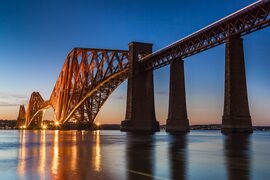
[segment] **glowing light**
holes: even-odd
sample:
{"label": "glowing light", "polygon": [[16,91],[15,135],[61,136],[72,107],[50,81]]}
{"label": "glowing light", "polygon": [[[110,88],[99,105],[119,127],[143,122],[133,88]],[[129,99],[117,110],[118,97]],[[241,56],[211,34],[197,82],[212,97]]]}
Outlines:
{"label": "glowing light", "polygon": [[57,120],[55,123],[56,126],[59,126],[60,124]]}
{"label": "glowing light", "polygon": [[95,124],[98,126],[100,126],[100,123],[98,122]]}
{"label": "glowing light", "polygon": [[48,126],[44,125],[43,124],[42,129],[47,129],[47,127]]}

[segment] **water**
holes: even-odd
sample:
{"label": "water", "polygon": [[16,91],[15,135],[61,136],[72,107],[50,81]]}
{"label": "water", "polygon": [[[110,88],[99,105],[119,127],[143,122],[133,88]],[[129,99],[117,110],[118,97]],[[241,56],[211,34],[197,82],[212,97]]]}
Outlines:
{"label": "water", "polygon": [[193,131],[186,136],[174,136],[168,135],[164,132],[157,133],[154,135],[135,135],[124,133],[117,131],[98,131],[94,132],[82,131],[0,131],[0,180],[5,179],[9,180],[16,179],[94,179],[122,180],[127,179],[133,180],[148,179],[164,180],[169,179],[270,179],[270,132],[256,132],[249,136],[244,135],[224,136],[218,131]]}

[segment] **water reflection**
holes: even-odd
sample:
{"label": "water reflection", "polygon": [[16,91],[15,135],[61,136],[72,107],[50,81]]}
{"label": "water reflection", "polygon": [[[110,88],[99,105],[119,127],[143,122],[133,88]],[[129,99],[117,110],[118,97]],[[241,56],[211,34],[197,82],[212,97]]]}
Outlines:
{"label": "water reflection", "polygon": [[186,174],[187,164],[186,166],[187,160],[187,148],[186,150],[187,139],[186,135],[170,135],[170,142],[168,154],[169,160],[170,166],[169,164],[170,170],[170,179],[182,180],[186,179]]}
{"label": "water reflection", "polygon": [[57,129],[54,134],[53,148],[54,146],[53,150],[52,165],[51,170],[53,174],[57,174],[59,166],[58,167],[59,159],[59,143],[58,145],[59,141],[58,140],[59,136],[59,132]]}
{"label": "water reflection", "polygon": [[98,173],[101,169],[101,159],[100,136],[100,132],[94,132],[72,131],[68,132],[54,131],[20,131],[20,142],[18,154],[18,174],[20,178],[25,179],[95,179],[99,179],[99,174]]}
{"label": "water reflection", "polygon": [[26,165],[26,158],[25,160],[26,154],[25,149],[26,151],[25,145],[26,147],[25,138],[25,130],[21,130],[20,133],[20,138],[19,143],[20,141],[20,147],[18,153],[19,153],[18,158],[19,156],[18,163],[18,173],[20,176],[24,176],[26,174],[24,174],[26,166],[25,163]]}
{"label": "water reflection", "polygon": [[250,135],[248,134],[233,134],[225,136],[224,150],[226,166],[227,170],[228,179],[233,180],[246,179],[250,179],[251,160],[250,139]]}
{"label": "water reflection", "polygon": [[[169,135],[165,134],[147,135],[137,135],[128,133],[96,131],[95,132],[83,131],[44,131],[20,131],[19,138],[18,158],[17,170],[13,179],[118,179],[127,179],[131,180],[144,179],[202,179],[209,179],[217,177],[221,179],[232,179],[251,179],[251,173],[254,177],[254,171],[251,167],[251,155],[256,156],[256,153],[251,153],[251,140],[249,135],[239,134],[229,135],[224,137],[214,132],[201,133],[185,135]],[[265,163],[264,167],[268,167],[268,156],[263,156]],[[253,146],[254,149],[259,147]],[[265,147],[264,143],[261,147]]]}
{"label": "water reflection", "polygon": [[127,174],[127,179],[130,180],[138,180],[138,179],[142,180],[147,179],[147,180],[154,179],[152,175],[153,173],[154,162],[153,143],[154,139],[153,135],[141,135],[129,133],[128,135],[127,133],[127,143],[126,154],[127,168],[126,166]]}
{"label": "water reflection", "polygon": [[41,132],[40,141],[39,139],[40,147],[38,148],[37,146],[36,151],[37,149],[37,152],[39,148],[39,157],[40,157],[38,167],[38,171],[40,175],[44,177],[45,176],[46,160],[46,137],[45,130],[42,130]]}
{"label": "water reflection", "polygon": [[100,141],[100,131],[95,131],[94,136],[95,134],[94,138],[95,136],[95,145],[94,149],[95,147],[94,154],[95,170],[95,171],[100,172],[101,168],[101,156]]}

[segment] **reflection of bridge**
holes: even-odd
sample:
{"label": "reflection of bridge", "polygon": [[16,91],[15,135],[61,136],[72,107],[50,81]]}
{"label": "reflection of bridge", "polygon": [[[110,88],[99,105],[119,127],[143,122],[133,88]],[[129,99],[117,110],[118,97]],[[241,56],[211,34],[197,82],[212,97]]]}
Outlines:
{"label": "reflection of bridge", "polygon": [[270,0],[260,0],[204,28],[160,50],[156,52],[152,53],[152,44],[140,43],[134,42],[129,44],[129,51],[98,49],[75,48],[68,55],[50,98],[48,101],[44,101],[38,92],[34,92],[31,96],[27,111],[21,106],[17,124],[28,127],[41,125],[43,113],[45,109],[52,107],[55,113],[55,123],[64,124],[69,121],[75,121],[78,123],[86,122],[92,124],[100,108],[115,88],[128,78],[128,85],[126,113],[126,120],[121,123],[121,129],[125,131],[159,131],[159,124],[156,120],[154,105],[153,70],[170,64],[170,81],[169,110],[167,124],[167,131],[189,132],[189,122],[187,117],[186,106],[184,74],[184,63],[183,59],[226,42],[225,93],[224,111],[222,123],[222,131],[231,131],[252,132],[252,126],[248,103],[245,70],[243,44],[241,37],[245,35],[266,27],[270,25]]}

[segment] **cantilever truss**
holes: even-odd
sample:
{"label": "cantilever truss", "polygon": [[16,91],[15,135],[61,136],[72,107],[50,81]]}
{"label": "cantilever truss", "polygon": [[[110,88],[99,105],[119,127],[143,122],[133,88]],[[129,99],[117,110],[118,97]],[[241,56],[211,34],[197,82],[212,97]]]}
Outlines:
{"label": "cantilever truss", "polygon": [[25,119],[26,119],[25,125],[30,126],[36,126],[40,127],[41,125],[43,113],[43,111],[38,111],[43,108],[42,107],[44,103],[44,101],[39,92],[33,92],[31,95],[28,106],[27,111],[25,115]]}
{"label": "cantilever truss", "polygon": [[141,60],[142,66],[147,70],[157,69],[167,65],[174,59],[185,58],[224,43],[228,37],[235,35],[243,36],[250,33],[266,27],[270,25],[270,0],[260,0],[216,22],[186,37],[156,52],[145,57]]}
{"label": "cantilever truss", "polygon": [[26,116],[26,127],[33,123],[40,127],[44,110],[50,107],[53,107],[55,114],[55,121],[63,124],[71,119],[77,122],[88,122],[92,124],[100,109],[111,93],[127,78],[128,66],[128,51],[118,50],[99,49],[81,48],[74,48],[68,55],[59,76],[48,102],[43,100],[39,93],[35,92],[31,95]]}
{"label": "cantilever truss", "polygon": [[18,113],[17,124],[18,128],[19,127],[24,125],[25,123],[26,114],[24,105],[20,105],[19,114]]}
{"label": "cantilever truss", "polygon": [[56,120],[63,124],[70,119],[76,121],[92,123],[94,120],[101,107],[108,97],[118,85],[124,81],[127,77],[128,63],[128,51],[100,49],[74,48],[67,57],[52,93],[49,101],[51,106],[54,108]]}

